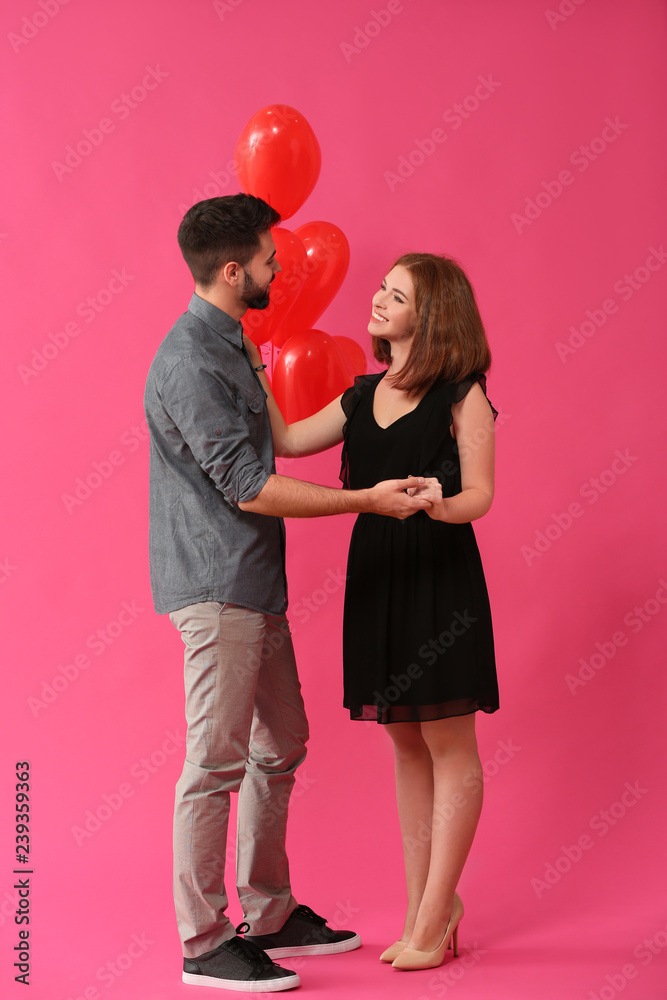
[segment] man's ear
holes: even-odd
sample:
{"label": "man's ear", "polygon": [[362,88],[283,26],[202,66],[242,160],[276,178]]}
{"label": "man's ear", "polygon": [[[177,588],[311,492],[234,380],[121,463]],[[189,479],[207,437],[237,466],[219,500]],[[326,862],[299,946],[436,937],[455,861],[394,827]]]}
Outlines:
{"label": "man's ear", "polygon": [[224,281],[232,287],[236,286],[241,279],[241,269],[237,262],[231,261],[225,264],[220,270],[218,279]]}

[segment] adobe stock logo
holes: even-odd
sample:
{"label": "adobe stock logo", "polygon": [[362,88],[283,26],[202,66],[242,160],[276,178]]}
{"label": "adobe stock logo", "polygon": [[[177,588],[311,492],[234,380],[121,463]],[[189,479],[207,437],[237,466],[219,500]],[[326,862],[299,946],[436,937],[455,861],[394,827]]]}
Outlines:
{"label": "adobe stock logo", "polygon": [[0,561],[0,584],[5,583],[18,568],[19,567],[10,562],[10,558],[6,558]]}
{"label": "adobe stock logo", "polygon": [[557,10],[548,9],[544,12],[547,20],[552,31],[556,30],[560,24],[565,23],[577,10],[586,0],[561,0]]}
{"label": "adobe stock logo", "polygon": [[[416,138],[412,149],[399,156],[395,171],[386,170],[383,175],[391,192],[395,191],[398,184],[403,184],[448,139],[449,131],[437,125],[424,139]],[[449,127],[450,132],[455,132],[502,86],[501,82],[494,79],[493,73],[486,76],[478,76],[478,82],[473,91],[465,96],[462,100],[453,104],[442,113],[442,119]]]}
{"label": "adobe stock logo", "polygon": [[[291,611],[290,618],[302,624],[307,624],[313,614],[317,613],[322,606],[326,604],[331,596],[337,593],[344,587],[347,576],[343,570],[339,569],[334,572],[331,568],[328,568],[325,576],[322,581],[321,587],[315,588],[309,595],[301,597],[294,605],[289,607]],[[295,631],[294,626],[291,631]]]}
{"label": "adobe stock logo", "polygon": [[[612,297],[608,297],[596,306],[585,310],[585,318],[578,327],[570,324],[569,330],[570,336],[566,342],[559,341],[554,345],[559,358],[564,363],[587,343],[606,323],[609,317],[619,312],[619,303]],[[662,243],[659,247],[651,246],[643,263],[635,267],[631,272],[627,272],[614,283],[613,289],[623,304],[628,301],[651,280],[653,275],[662,268],[667,261],[667,253]]]}
{"label": "adobe stock logo", "polygon": [[133,625],[145,609],[137,604],[136,599],[122,602],[114,618],[106,622],[87,637],[85,641],[85,647],[71,656],[68,661],[59,664],[49,681],[43,679],[38,696],[28,696],[27,705],[35,718],[63,695],[93,663],[88,650],[100,657]]}
{"label": "adobe stock logo", "polygon": [[116,448],[109,452],[102,458],[94,460],[88,471],[77,477],[70,491],[61,494],[61,499],[69,516],[88,499],[114,474],[116,469],[125,464],[128,453],[133,454],[144,444],[148,442],[150,435],[147,422],[143,420],[127,429],[120,437],[120,444],[123,450]]}
{"label": "adobe stock logo", "polygon": [[133,763],[129,769],[130,780],[124,781],[111,791],[104,791],[99,800],[91,808],[87,808],[79,824],[72,825],[70,831],[77,845],[81,847],[85,841],[91,838],[122,809],[125,803],[135,795],[138,786],[143,786],[166,765],[171,757],[182,752],[186,745],[186,738],[179,730],[175,733],[170,730],[166,732],[164,740],[147,757],[143,757]]}
{"label": "adobe stock logo", "polygon": [[[617,629],[602,641],[595,641],[595,650],[589,654],[589,658],[580,657],[576,674],[569,673],[565,675],[565,682],[573,695],[598,675],[601,670],[614,658],[619,650],[627,645],[631,635],[621,629]],[[659,615],[667,604],[667,581],[664,577],[659,580],[657,590],[640,604],[636,604],[624,616],[623,623],[632,635],[638,634]]]}
{"label": "adobe stock logo", "polygon": [[352,43],[342,41],[339,47],[348,65],[352,60],[353,56],[358,55],[367,48],[371,41],[379,35],[383,29],[387,27],[395,16],[403,12],[404,8],[400,0],[389,0],[386,7],[379,10],[372,9],[369,13],[369,20],[362,26],[356,25]]}
{"label": "adobe stock logo", "polygon": [[145,74],[141,81],[133,86],[130,91],[121,94],[111,102],[110,111],[117,118],[102,117],[92,129],[84,128],[82,132],[82,138],[67,146],[62,162],[55,160],[50,163],[57,178],[60,183],[102,144],[107,136],[115,131],[117,122],[126,120],[132,112],[145,101],[149,93],[155,90],[170,74],[157,67],[147,66]]}
{"label": "adobe stock logo", "polygon": [[[83,325],[76,319],[72,318],[61,324],[60,328],[48,333],[46,341],[38,348],[33,348],[29,362],[17,366],[17,371],[24,385],[28,385],[31,380],[47,368],[83,331]],[[83,320],[85,324],[90,324],[126,289],[129,283],[135,279],[135,275],[128,272],[125,266],[120,271],[114,268],[109,279],[104,286],[78,303],[74,311],[75,315]]]}
{"label": "adobe stock logo", "polygon": [[[558,199],[563,195],[565,188],[571,186],[577,178],[569,169],[562,169],[554,179],[542,180],[539,191],[532,198],[526,196],[523,213],[515,212],[509,217],[518,234],[522,234],[525,229],[530,226]],[[613,118],[606,117],[601,133],[571,152],[568,160],[577,170],[579,174],[587,170],[591,164],[598,160],[629,126],[620,120],[618,115]]]}
{"label": "adobe stock logo", "polygon": [[[155,941],[148,937],[145,931],[140,934],[134,932],[125,946],[125,950],[117,954],[97,969],[95,976],[96,981],[104,986],[107,990],[113,987],[118,979],[124,976],[138,960],[142,958]],[[92,981],[83,988],[78,986],[75,993],[70,993],[65,1000],[102,1000],[103,995]]]}
{"label": "adobe stock logo", "polygon": [[213,0],[213,7],[221,21],[224,20],[225,14],[232,13],[245,1],[243,0],[217,0]]}
{"label": "adobe stock logo", "polygon": [[18,34],[12,32],[8,33],[8,40],[14,52],[18,53],[21,47],[37,36],[38,32],[48,25],[53,18],[60,12],[60,8],[67,4],[70,0],[39,0],[38,9],[30,16],[23,16],[21,23],[21,28]]}
{"label": "adobe stock logo", "polygon": [[537,898],[540,899],[548,892],[584,858],[585,852],[589,851],[627,816],[628,812],[648,793],[649,789],[642,786],[638,780],[633,783],[626,782],[617,800],[591,817],[587,827],[599,836],[597,841],[588,832],[582,832],[574,844],[561,844],[561,854],[552,862],[546,862],[541,878],[536,876],[530,879],[530,884]]}
{"label": "adobe stock logo", "polygon": [[[541,558],[573,525],[576,521],[584,515],[587,508],[577,501],[571,501],[564,510],[551,513],[550,519],[543,531],[536,528],[532,545],[521,545],[521,553],[530,567],[535,560]],[[638,456],[632,454],[627,448],[622,452],[617,449],[610,465],[581,485],[578,495],[587,500],[589,506],[598,502],[638,460]]]}

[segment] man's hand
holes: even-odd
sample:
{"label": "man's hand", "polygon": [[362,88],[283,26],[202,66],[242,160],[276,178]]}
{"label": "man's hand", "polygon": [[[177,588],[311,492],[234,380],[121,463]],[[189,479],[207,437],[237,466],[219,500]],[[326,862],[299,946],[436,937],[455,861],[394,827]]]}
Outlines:
{"label": "man's hand", "polygon": [[238,502],[239,509],[253,513],[284,517],[313,517],[341,513],[376,513],[403,519],[418,511],[431,508],[429,500],[418,496],[409,496],[404,490],[424,486],[424,478],[411,476],[405,479],[384,481],[369,489],[352,490],[331,488],[271,473],[256,497]]}
{"label": "man's hand", "polygon": [[416,491],[424,488],[425,482],[423,477],[411,476],[401,480],[389,480],[381,482],[367,491],[369,501],[369,505],[366,509],[370,512],[405,519],[419,510],[427,509],[432,505],[427,495],[409,495],[405,490]]}

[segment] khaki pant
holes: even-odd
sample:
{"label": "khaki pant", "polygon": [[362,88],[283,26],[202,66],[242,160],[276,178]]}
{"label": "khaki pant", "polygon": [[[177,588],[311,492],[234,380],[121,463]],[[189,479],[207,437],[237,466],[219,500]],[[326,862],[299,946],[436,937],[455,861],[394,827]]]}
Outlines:
{"label": "khaki pant", "polygon": [[187,725],[186,761],[176,788],[174,823],[174,897],[178,925],[185,957],[197,957],[235,935],[234,928],[225,914],[228,902],[224,879],[230,792],[238,792],[237,855],[237,888],[244,915],[255,935],[278,931],[297,904],[291,892],[285,842],[288,805],[296,768],[305,759],[308,730],[287,618],[263,614],[233,605],[208,602],[191,605],[170,614],[170,621],[180,630],[185,646],[185,705]]}

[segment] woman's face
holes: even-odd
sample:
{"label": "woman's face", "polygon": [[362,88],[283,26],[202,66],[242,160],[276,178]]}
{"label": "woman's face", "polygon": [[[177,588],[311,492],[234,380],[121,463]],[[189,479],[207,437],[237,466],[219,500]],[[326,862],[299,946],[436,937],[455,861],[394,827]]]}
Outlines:
{"label": "woman's face", "polygon": [[380,288],[373,297],[371,318],[368,325],[368,331],[374,336],[385,339],[391,343],[411,340],[417,319],[414,298],[414,288],[410,272],[400,265],[393,268],[382,281]]}

